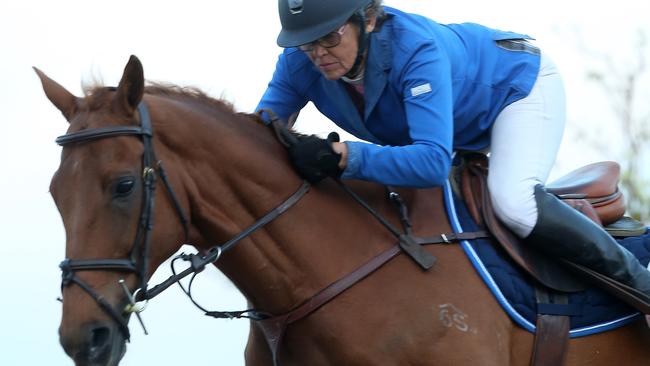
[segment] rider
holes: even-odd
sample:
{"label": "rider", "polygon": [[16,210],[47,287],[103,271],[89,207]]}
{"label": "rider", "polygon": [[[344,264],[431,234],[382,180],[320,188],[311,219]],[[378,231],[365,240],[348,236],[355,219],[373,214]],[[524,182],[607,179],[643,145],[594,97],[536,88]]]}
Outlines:
{"label": "rider", "polygon": [[565,100],[563,84],[557,69],[546,54],[530,43],[527,35],[497,30],[471,23],[443,25],[424,17],[383,6],[381,0],[279,0],[279,12],[282,28],[277,40],[278,45],[285,48],[277,63],[275,72],[257,108],[274,111],[283,121],[292,118],[310,101],[325,115],[346,131],[367,142],[339,142],[331,135],[323,140],[314,135],[301,137],[289,150],[294,166],[305,179],[315,182],[329,175],[399,186],[428,187],[443,185],[448,175],[454,150],[490,150],[488,185],[496,214],[514,233],[539,249],[591,268],[633,287],[650,296],[650,272],[601,228],[544,190],[544,186],[557,154],[565,125]]}

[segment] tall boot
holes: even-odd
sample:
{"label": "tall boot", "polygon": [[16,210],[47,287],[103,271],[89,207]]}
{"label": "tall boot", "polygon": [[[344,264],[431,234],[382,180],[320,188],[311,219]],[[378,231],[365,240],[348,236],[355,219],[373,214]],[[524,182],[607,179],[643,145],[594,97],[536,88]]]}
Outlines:
{"label": "tall boot", "polygon": [[618,244],[605,230],[545,190],[541,185],[536,185],[535,190],[535,198],[537,203],[538,215],[536,224],[528,238],[526,238],[526,243],[534,246],[539,250],[560,258],[579,264],[616,280],[641,292],[650,299],[650,271],[640,264],[636,257],[626,249]]}

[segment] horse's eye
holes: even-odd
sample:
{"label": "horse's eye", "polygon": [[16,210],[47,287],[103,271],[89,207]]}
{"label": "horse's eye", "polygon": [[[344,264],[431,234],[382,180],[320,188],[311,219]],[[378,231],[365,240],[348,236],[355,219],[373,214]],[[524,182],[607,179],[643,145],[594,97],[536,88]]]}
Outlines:
{"label": "horse's eye", "polygon": [[132,176],[127,178],[123,178],[115,185],[114,192],[115,196],[124,196],[128,195],[133,191],[135,184],[135,180]]}

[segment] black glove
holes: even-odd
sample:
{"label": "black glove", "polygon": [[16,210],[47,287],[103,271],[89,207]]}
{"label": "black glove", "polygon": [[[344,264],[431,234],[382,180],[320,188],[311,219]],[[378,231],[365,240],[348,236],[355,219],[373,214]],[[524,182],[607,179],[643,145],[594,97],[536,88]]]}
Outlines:
{"label": "black glove", "polygon": [[335,132],[331,132],[326,139],[322,139],[314,135],[302,136],[296,136],[297,141],[293,141],[288,148],[289,155],[294,166],[300,175],[305,179],[311,183],[316,183],[322,180],[328,176],[335,177],[339,177],[342,172],[339,168],[338,165],[342,155],[333,151],[332,143],[340,141],[339,135]]}

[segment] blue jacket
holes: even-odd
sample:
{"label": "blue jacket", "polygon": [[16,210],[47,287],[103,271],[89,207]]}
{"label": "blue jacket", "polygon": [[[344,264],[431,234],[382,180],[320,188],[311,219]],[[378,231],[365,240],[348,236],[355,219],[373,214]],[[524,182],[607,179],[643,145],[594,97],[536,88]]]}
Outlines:
{"label": "blue jacket", "polygon": [[442,185],[448,176],[453,150],[480,150],[489,146],[491,126],[502,109],[511,103],[527,96],[536,80],[540,62],[538,54],[501,48],[495,41],[509,39],[530,39],[526,35],[501,31],[470,23],[442,25],[424,17],[385,7],[387,18],[380,27],[371,34],[364,78],[365,108],[362,119],[342,80],[326,80],[304,53],[296,48],[285,49],[280,56],[272,79],[257,108],[269,108],[284,120],[312,101],[318,110],[343,129],[366,142],[347,142],[349,153],[347,165],[342,177],[369,180],[388,185],[423,187]]}

